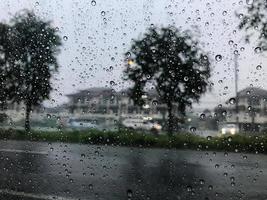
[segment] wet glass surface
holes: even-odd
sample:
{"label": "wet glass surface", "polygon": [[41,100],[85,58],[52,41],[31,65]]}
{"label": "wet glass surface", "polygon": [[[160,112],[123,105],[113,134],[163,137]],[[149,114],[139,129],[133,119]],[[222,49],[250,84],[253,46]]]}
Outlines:
{"label": "wet glass surface", "polygon": [[[195,199],[205,198],[210,199],[237,199],[241,198],[248,199],[265,199],[267,195],[265,182],[266,178],[267,158],[263,155],[215,152],[200,152],[185,150],[143,149],[119,147],[53,143],[49,145],[45,143],[8,141],[0,143],[2,148],[0,168],[1,178],[0,184],[1,192],[7,192],[8,199],[25,199],[30,198],[37,199],[36,195],[46,199],[52,198],[75,199]],[[27,153],[8,148],[20,145]]]}

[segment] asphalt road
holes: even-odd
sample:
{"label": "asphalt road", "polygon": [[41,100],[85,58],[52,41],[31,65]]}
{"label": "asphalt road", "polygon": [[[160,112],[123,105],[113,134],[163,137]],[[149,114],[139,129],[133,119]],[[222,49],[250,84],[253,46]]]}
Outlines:
{"label": "asphalt road", "polygon": [[251,200],[267,199],[267,155],[260,155],[217,152],[204,152],[181,150],[151,149],[144,149],[120,147],[51,143],[16,141],[0,141],[0,199],[9,200],[33,200],[37,199],[54,200],[103,199],[107,200],[134,199],[138,200],[189,199],[247,199]]}

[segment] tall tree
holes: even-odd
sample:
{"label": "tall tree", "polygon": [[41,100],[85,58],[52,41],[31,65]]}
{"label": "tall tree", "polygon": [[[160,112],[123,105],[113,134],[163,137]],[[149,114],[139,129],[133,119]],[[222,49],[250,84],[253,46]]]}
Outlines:
{"label": "tall tree", "polygon": [[185,110],[187,106],[191,106],[194,101],[198,102],[202,94],[206,92],[210,75],[210,63],[208,57],[200,48],[198,42],[193,40],[191,34],[188,32],[183,33],[174,27],[160,28],[153,27],[148,29],[148,32],[139,40],[134,40],[129,52],[126,53],[127,67],[124,72],[125,72],[126,78],[134,83],[133,88],[131,88],[131,96],[135,102],[141,106],[144,102],[141,96],[145,94],[146,86],[153,84],[161,102],[167,105],[168,113],[168,131],[170,135],[173,133],[174,117],[173,108],[178,105],[179,115],[185,115]]}
{"label": "tall tree", "polygon": [[53,72],[57,71],[58,67],[58,63],[56,57],[59,52],[59,47],[61,44],[61,40],[59,36],[56,32],[56,29],[52,27],[50,22],[43,21],[32,12],[26,10],[22,13],[16,15],[11,21],[11,25],[10,44],[12,53],[11,58],[12,65],[11,70],[13,75],[12,79],[13,93],[9,93],[13,97],[13,101],[25,104],[25,130],[30,131],[30,114],[33,108],[41,104],[44,100],[49,98],[49,95],[52,88],[51,85],[51,77]]}
{"label": "tall tree", "polygon": [[0,23],[0,109],[5,109],[7,101],[10,99],[10,78],[12,75],[12,73],[10,69],[10,54],[11,56],[10,40],[9,36],[10,30],[10,26],[6,24],[2,23]]}
{"label": "tall tree", "polygon": [[266,9],[267,11],[267,6],[266,1],[262,0],[247,0],[247,4],[246,8],[247,10],[244,15],[244,13],[237,14],[237,15],[241,20],[239,27],[240,29],[244,29],[246,32],[246,41],[250,43],[251,36],[257,37],[258,41],[258,46],[257,51],[263,50],[266,51],[267,49],[267,14]]}

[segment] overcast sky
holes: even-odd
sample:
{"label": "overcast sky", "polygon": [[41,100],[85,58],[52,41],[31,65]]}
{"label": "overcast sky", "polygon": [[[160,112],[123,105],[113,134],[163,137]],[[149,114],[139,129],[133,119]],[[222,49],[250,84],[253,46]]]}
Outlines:
{"label": "overcast sky", "polygon": [[[225,1],[217,0],[206,1],[200,0],[122,0],[83,0],[42,0],[38,1],[22,0],[5,0],[0,3],[0,21],[7,21],[18,11],[25,8],[30,9],[45,20],[52,20],[54,26],[59,28],[59,33],[63,39],[65,35],[68,40],[63,40],[63,47],[59,56],[60,70],[54,77],[53,85],[56,90],[52,93],[52,99],[45,105],[55,105],[67,101],[65,94],[72,93],[80,89],[103,86],[112,87],[116,89],[124,88],[128,86],[121,78],[123,67],[123,54],[130,47],[131,39],[140,37],[151,24],[161,26],[174,25],[182,30],[191,30],[201,42],[202,47],[209,55],[212,60],[212,80],[214,84],[213,90],[203,97],[200,105],[194,107],[208,108],[212,109],[217,105],[223,103],[234,94],[234,50],[238,50],[240,54],[239,59],[239,88],[243,89],[251,84],[267,89],[265,78],[266,72],[266,56],[254,52],[256,43],[247,44],[243,43],[244,32],[237,29],[239,20],[234,14],[243,11],[247,1],[229,0]],[[214,59],[217,54],[222,55],[222,59],[219,63]],[[261,63],[263,69],[257,70],[255,67]],[[115,82],[117,86],[110,86],[111,81]],[[234,43],[229,45],[231,39]]]}

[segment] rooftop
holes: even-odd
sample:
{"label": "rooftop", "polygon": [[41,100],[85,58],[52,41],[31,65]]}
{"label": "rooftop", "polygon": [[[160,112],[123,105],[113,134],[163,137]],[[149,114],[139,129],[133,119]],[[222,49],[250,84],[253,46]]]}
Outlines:
{"label": "rooftop", "polygon": [[248,87],[238,92],[238,97],[241,98],[249,98],[254,97],[263,98],[267,98],[267,91],[263,89],[255,87]]}

